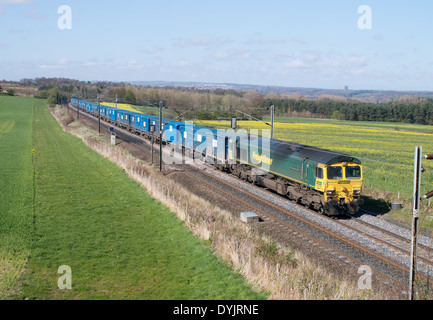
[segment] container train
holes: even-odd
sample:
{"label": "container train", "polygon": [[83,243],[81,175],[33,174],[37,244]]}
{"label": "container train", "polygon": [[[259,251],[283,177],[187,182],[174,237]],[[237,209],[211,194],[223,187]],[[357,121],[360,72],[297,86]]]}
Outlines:
{"label": "container train", "polygon": [[[315,210],[325,215],[334,217],[349,214],[356,214],[363,203],[361,196],[363,181],[363,168],[360,160],[352,156],[332,151],[286,141],[259,136],[240,131],[228,130],[221,130],[197,126],[192,123],[162,119],[162,142],[173,150],[177,150],[190,159],[199,159],[213,165],[216,169],[228,172],[246,181],[269,189],[298,203]],[[71,104],[83,111],[96,116],[100,115],[103,120],[138,135],[151,139],[154,134],[153,130],[159,131],[159,117],[129,111],[103,105],[98,108],[98,104],[71,98]]]}

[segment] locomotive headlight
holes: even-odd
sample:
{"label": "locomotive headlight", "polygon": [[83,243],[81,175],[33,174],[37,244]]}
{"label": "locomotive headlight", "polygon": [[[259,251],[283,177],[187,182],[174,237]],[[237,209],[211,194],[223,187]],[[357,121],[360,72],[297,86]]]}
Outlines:
{"label": "locomotive headlight", "polygon": [[335,193],[335,189],[330,189],[332,190],[327,190],[326,193],[328,195],[334,195]]}

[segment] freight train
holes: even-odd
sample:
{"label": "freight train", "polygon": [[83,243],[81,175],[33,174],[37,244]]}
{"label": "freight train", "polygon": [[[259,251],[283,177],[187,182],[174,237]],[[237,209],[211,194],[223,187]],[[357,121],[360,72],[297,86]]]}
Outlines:
{"label": "freight train", "polygon": [[[197,126],[191,123],[170,120],[164,118],[161,125],[162,129],[162,142],[173,150],[177,150],[191,159],[201,159],[213,165],[216,169],[228,172],[250,183],[264,187],[307,207],[315,210],[325,215],[334,217],[349,214],[356,214],[363,203],[361,196],[363,181],[363,168],[360,160],[349,155],[292,142],[269,138],[232,130],[221,130]],[[150,139],[159,128],[160,117],[152,116],[107,106],[72,98],[70,103],[79,109],[95,116],[101,115],[101,119],[114,125]]]}

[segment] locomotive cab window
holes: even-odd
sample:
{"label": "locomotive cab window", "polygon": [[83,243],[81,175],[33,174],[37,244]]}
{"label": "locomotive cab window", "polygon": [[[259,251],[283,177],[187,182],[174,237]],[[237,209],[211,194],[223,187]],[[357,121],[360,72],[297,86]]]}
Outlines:
{"label": "locomotive cab window", "polygon": [[315,177],[319,179],[323,179],[323,169],[319,167],[316,167],[315,170]]}
{"label": "locomotive cab window", "polygon": [[359,166],[350,166],[346,167],[346,178],[349,179],[357,179],[361,177],[361,167]]}
{"label": "locomotive cab window", "polygon": [[327,170],[327,178],[331,180],[342,179],[343,177],[342,167],[328,167]]}

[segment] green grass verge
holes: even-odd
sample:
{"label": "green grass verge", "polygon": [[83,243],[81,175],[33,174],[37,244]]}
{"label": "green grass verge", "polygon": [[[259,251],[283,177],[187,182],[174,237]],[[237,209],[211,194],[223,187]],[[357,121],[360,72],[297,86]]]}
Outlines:
{"label": "green grass verge", "polygon": [[[25,187],[23,207],[25,212],[22,226],[13,226],[20,230],[9,242],[19,247],[24,258],[30,256],[26,265],[26,272],[21,281],[20,291],[8,298],[21,299],[236,299],[266,299],[267,293],[254,291],[241,275],[231,270],[211,252],[207,243],[196,238],[186,229],[181,221],[163,205],[153,199],[134,181],[115,165],[88,148],[77,138],[63,132],[49,112],[44,100],[35,100],[34,125],[34,151],[35,191],[34,224],[32,213],[32,182],[33,172],[31,168],[31,133],[23,133],[22,140],[26,141],[26,169],[21,185]],[[57,272],[61,265],[70,265],[72,272],[72,290],[60,290],[57,283],[60,276]],[[26,124],[31,129],[31,106],[34,101],[29,100],[30,109]],[[8,217],[1,216],[1,225],[8,221]],[[8,213],[13,216],[16,211],[13,207]],[[13,149],[13,142],[8,145]]]}
{"label": "green grass verge", "polygon": [[20,277],[24,272],[26,263],[30,254],[29,247],[29,241],[33,231],[33,176],[32,153],[32,123],[34,99],[29,99],[0,96],[0,299],[4,299],[11,294],[17,292]]}

